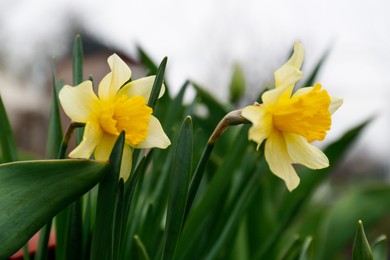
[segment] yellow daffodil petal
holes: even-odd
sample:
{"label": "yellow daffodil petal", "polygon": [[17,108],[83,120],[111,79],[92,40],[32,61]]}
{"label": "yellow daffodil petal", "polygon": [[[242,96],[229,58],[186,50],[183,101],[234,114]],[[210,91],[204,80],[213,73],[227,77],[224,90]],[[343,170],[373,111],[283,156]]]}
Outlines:
{"label": "yellow daffodil petal", "polygon": [[314,87],[310,86],[312,87],[303,87],[298,89],[293,95],[293,97],[297,97],[308,93],[312,91]]}
{"label": "yellow daffodil petal", "polygon": [[90,81],[85,81],[80,84],[74,87],[66,85],[61,90],[59,94],[59,99],[64,111],[73,121],[77,122],[86,123],[90,118],[95,116],[99,114],[100,112],[99,100],[93,91],[92,82]]}
{"label": "yellow daffodil petal", "polygon": [[272,118],[271,114],[267,113],[261,106],[248,106],[243,109],[241,115],[252,123],[253,126],[249,130],[248,139],[254,141],[258,144],[256,149],[258,149],[262,142],[270,135],[272,128]]}
{"label": "yellow daffodil petal", "polygon": [[146,140],[140,143],[135,147],[138,148],[151,148],[155,147],[164,149],[168,147],[171,143],[169,139],[166,135],[158,119],[151,115],[150,118],[147,137]]}
{"label": "yellow daffodil petal", "polygon": [[339,107],[343,104],[343,99],[333,96],[330,96],[331,100],[331,103],[329,107],[329,111],[331,115],[337,111]]}
{"label": "yellow daffodil petal", "polygon": [[303,46],[300,42],[295,42],[294,47],[294,52],[292,56],[283,66],[276,70],[274,74],[275,80],[275,88],[291,86],[294,86],[296,82],[297,82],[303,77],[303,73],[300,70],[301,65],[302,65],[305,54],[305,50]]}
{"label": "yellow daffodil petal", "polygon": [[295,170],[291,164],[291,159],[287,150],[287,146],[283,134],[278,131],[273,131],[266,141],[265,148],[265,157],[270,169],[275,175],[284,180],[287,187],[289,191],[294,190],[299,184],[300,180]]}
{"label": "yellow daffodil petal", "polygon": [[[123,94],[129,96],[127,97],[138,96],[142,96],[148,101],[150,96],[155,78],[155,76],[148,76],[150,77],[146,77],[136,80],[130,82],[121,88],[118,93],[119,96]],[[165,87],[163,83],[159,94],[159,98],[163,95],[165,91]]]}
{"label": "yellow daffodil petal", "polygon": [[114,145],[117,139],[117,136],[105,133],[104,134],[101,140],[97,146],[95,152],[94,151],[94,156],[96,160],[108,160]]}
{"label": "yellow daffodil petal", "polygon": [[81,142],[69,155],[70,158],[80,158],[89,159],[95,149],[102,139],[103,135],[103,132],[100,127],[98,123],[93,121],[94,122],[87,122],[85,127],[84,132],[83,138]]}
{"label": "yellow daffodil petal", "polygon": [[111,73],[107,74],[100,83],[98,88],[98,92],[99,98],[103,100],[107,100],[111,99],[115,97],[118,90],[124,83],[130,79],[131,75],[131,70],[123,60],[117,55],[113,53],[108,59],[108,63],[111,69]]}
{"label": "yellow daffodil petal", "polygon": [[[331,115],[338,110],[338,109],[343,103],[343,99],[334,96],[330,96],[330,100],[331,100],[329,108],[329,111]],[[303,87],[305,88],[301,88],[296,91],[293,96],[294,97],[300,96],[308,93],[312,91],[314,87]]]}
{"label": "yellow daffodil petal", "polygon": [[300,164],[312,169],[320,169],[325,168],[329,166],[329,161],[325,154],[318,148],[312,145],[302,136],[295,134],[288,133],[284,133],[285,140],[287,145],[287,150],[293,163]]}
{"label": "yellow daffodil petal", "polygon": [[293,91],[293,86],[289,86],[291,87],[284,87],[272,89],[267,91],[263,93],[262,98],[263,104],[266,106],[270,106],[274,105],[282,99],[284,100],[286,99],[290,99],[292,91]]}
{"label": "yellow daffodil petal", "polygon": [[125,144],[123,150],[121,163],[120,176],[122,178],[126,181],[130,175],[132,166],[132,150],[130,146]]}

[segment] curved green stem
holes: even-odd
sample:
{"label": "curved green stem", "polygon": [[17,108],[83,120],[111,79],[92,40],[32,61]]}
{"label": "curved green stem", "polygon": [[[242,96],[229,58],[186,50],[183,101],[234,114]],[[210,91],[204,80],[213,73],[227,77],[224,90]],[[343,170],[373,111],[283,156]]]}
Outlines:
{"label": "curved green stem", "polygon": [[85,123],[71,122],[68,127],[63,138],[59,152],[57,159],[64,159],[70,138],[74,130],[74,129],[85,126]]}
{"label": "curved green stem", "polygon": [[186,205],[186,209],[184,217],[184,223],[186,219],[191,208],[196,195],[208,162],[215,145],[219,138],[225,131],[229,126],[249,123],[249,121],[241,116],[241,110],[235,110],[230,112],[220,121],[215,129],[211,135],[202,154],[201,158],[197,166],[191,181]]}

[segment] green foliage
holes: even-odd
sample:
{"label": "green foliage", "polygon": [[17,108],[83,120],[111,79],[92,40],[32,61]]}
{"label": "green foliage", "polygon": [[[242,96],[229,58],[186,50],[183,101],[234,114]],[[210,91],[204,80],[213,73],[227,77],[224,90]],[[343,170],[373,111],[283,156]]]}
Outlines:
{"label": "green foliage", "polygon": [[162,259],[172,259],[175,254],[176,245],[182,231],[184,220],[188,190],[190,180],[192,164],[192,148],[193,144],[192,123],[191,118],[187,117],[183,123],[180,131],[173,159],[172,168],[169,184],[169,195],[167,209],[166,228],[164,234],[164,247],[162,257]]}
{"label": "green foliage", "polygon": [[[115,224],[121,226],[121,219],[118,217],[119,225],[116,221],[115,214],[116,209],[123,209],[123,184],[118,183],[124,142],[124,132],[122,132],[115,144],[110,157],[110,165],[108,169],[108,174],[105,175],[99,185],[99,190],[97,204],[96,220],[91,249],[91,259],[113,259],[114,255],[117,255],[115,247],[120,246],[120,243],[114,244],[115,233]],[[119,211],[117,215],[121,215],[121,211]]]}
{"label": "green foliage", "polygon": [[[325,152],[330,162],[330,168],[315,171],[301,167],[296,169],[302,181],[294,192],[288,192],[283,182],[271,173],[262,154],[263,146],[257,151],[254,143],[248,141],[248,125],[233,127],[227,130],[215,144],[207,142],[217,124],[232,108],[241,103],[245,87],[243,71],[239,67],[235,68],[230,85],[230,101],[224,105],[197,84],[186,80],[176,97],[170,97],[168,91],[162,98],[158,98],[164,79],[167,57],[158,66],[145,51],[139,48],[140,59],[148,70],[148,74],[157,74],[148,104],[153,110],[173,144],[167,149],[134,149],[133,154],[133,168],[129,178],[125,183],[119,176],[125,134],[120,135],[113,149],[108,163],[83,160],[68,160],[34,161],[0,165],[0,258],[8,256],[18,249],[38,230],[44,225],[41,247],[36,255],[37,259],[45,259],[48,253],[43,249],[50,232],[51,218],[61,211],[56,217],[56,259],[164,259],[339,259],[353,244],[356,220],[364,219],[370,235],[378,236],[376,229],[389,213],[390,190],[388,185],[375,183],[359,185],[340,191],[328,184],[329,177],[370,121],[363,122],[326,147]],[[61,146],[62,132],[59,110],[58,92],[64,83],[57,80],[53,69],[53,94],[47,148],[47,158],[56,158],[59,151],[66,150]],[[370,247],[364,234],[363,227],[359,224],[353,250],[353,259],[369,259],[371,250],[375,259],[387,259],[386,237],[381,236]],[[0,98],[0,126],[1,162],[16,160],[16,147],[3,104]],[[73,85],[83,81],[83,55],[81,38],[77,35],[73,49]],[[326,60],[326,52],[306,81],[310,86]],[[326,186],[332,196],[332,200],[321,200],[315,195]],[[194,102],[184,105],[184,96],[191,86],[195,91]],[[200,107],[206,110],[204,114],[197,113]]]}
{"label": "green foliage", "polygon": [[245,78],[244,73],[241,68],[238,64],[235,64],[229,88],[230,92],[230,102],[235,103],[239,101],[243,96],[245,92]]}
{"label": "green foliage", "polygon": [[388,241],[386,236],[384,235],[380,235],[373,243],[371,249],[372,249],[373,257],[376,260],[384,260],[388,259],[388,249],[387,243]]}
{"label": "green foliage", "polygon": [[373,257],[370,246],[367,240],[364,230],[362,221],[359,220],[354,242],[353,244],[353,248],[352,259],[355,260],[373,260]]}
{"label": "green foliage", "polygon": [[0,97],[0,130],[1,128],[0,137],[1,153],[0,162],[11,162],[16,160],[17,158],[17,154],[16,145],[13,134],[4,105],[1,96]]}
{"label": "green foliage", "polygon": [[0,219],[0,239],[1,243],[0,252],[0,258],[2,259],[16,251],[49,220],[62,209],[75,199],[79,197],[89,190],[98,183],[106,169],[107,163],[79,160],[71,160],[53,161],[32,161],[9,163],[0,165],[0,181],[1,185],[0,194],[0,206],[1,210]]}

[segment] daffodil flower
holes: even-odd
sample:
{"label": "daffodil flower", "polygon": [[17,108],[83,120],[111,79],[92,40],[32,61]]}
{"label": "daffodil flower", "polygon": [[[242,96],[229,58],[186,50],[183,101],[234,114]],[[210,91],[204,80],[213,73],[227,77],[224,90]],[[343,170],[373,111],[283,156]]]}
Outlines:
{"label": "daffodil flower", "polygon": [[[162,127],[157,118],[152,115],[152,109],[146,105],[149,98],[155,77],[155,76],[147,77],[132,81],[124,85],[131,77],[131,70],[115,53],[107,59],[111,70],[112,71],[103,78],[98,87],[98,96],[94,93],[92,82],[88,80],[74,87],[67,85],[62,88],[59,94],[59,98],[62,106],[65,112],[74,122],[85,123],[85,128],[83,138],[81,142],[69,155],[70,158],[82,158],[89,159],[93,153],[96,160],[108,160],[110,153],[117,138],[121,131],[125,130],[125,145],[123,151],[122,161],[120,173],[121,177],[126,180],[129,176],[132,165],[132,148],[166,148],[170,145],[170,141],[164,132]],[[160,97],[164,94],[165,88],[163,85],[160,93]]]}
{"label": "daffodil flower", "polygon": [[248,137],[257,143],[259,148],[260,144],[266,139],[265,148],[265,158],[272,172],[277,176],[285,181],[287,188],[291,191],[295,189],[299,184],[300,180],[292,164],[300,164],[312,169],[321,169],[329,166],[329,161],[325,154],[318,148],[312,145],[311,142],[324,139],[331,125],[331,116],[341,105],[343,101],[339,98],[330,96],[326,90],[322,89],[321,84],[316,84],[312,87],[305,87],[300,89],[293,93],[294,85],[302,78],[303,74],[300,70],[304,57],[305,51],[302,43],[296,42],[294,46],[294,52],[291,58],[281,67],[274,73],[275,81],[275,89],[267,91],[262,95],[263,104],[257,104],[246,107],[242,110],[242,116],[252,123]]}

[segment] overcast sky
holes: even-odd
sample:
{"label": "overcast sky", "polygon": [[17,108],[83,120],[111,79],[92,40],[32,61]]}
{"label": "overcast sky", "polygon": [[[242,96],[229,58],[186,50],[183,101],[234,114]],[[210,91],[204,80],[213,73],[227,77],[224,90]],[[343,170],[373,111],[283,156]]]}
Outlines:
{"label": "overcast sky", "polygon": [[185,79],[189,78],[206,86],[221,100],[226,98],[231,69],[236,61],[243,67],[249,87],[253,89],[273,80],[273,71],[285,62],[295,40],[300,40],[307,50],[303,71],[308,74],[315,63],[327,49],[331,47],[331,53],[318,80],[333,95],[344,97],[345,103],[335,115],[329,140],[339,137],[345,130],[374,115],[378,117],[365,133],[358,146],[367,147],[369,153],[382,159],[388,159],[390,143],[389,133],[390,119],[390,76],[390,2],[385,0],[372,1],[340,0],[323,1],[315,0],[276,1],[214,0],[185,1],[181,0],[159,1],[144,1],[43,0],[39,1],[20,0],[16,1],[0,1],[0,31],[2,63],[10,67],[12,71],[23,71],[26,65],[33,69],[32,82],[37,82],[50,63],[50,57],[64,55],[70,46],[75,30],[81,30],[95,37],[104,43],[131,55],[135,55],[135,47],[140,44],[158,62],[165,56],[169,57],[167,78],[175,92]]}

